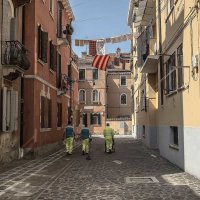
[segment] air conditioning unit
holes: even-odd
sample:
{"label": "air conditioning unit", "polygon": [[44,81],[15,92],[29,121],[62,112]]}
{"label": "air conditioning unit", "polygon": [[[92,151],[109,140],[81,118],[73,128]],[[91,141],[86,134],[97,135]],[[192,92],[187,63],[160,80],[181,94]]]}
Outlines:
{"label": "air conditioning unit", "polygon": [[198,55],[193,55],[192,58],[192,68],[198,68]]}

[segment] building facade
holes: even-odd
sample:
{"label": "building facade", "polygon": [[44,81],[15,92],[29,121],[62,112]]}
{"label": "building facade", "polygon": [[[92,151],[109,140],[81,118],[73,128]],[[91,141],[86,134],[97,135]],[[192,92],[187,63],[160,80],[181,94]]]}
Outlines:
{"label": "building facade", "polygon": [[27,56],[27,49],[24,43],[24,30],[25,26],[23,14],[24,12],[24,8],[31,2],[27,1],[5,0],[0,0],[0,24],[1,22],[0,29],[0,36],[1,40],[0,57],[1,62],[0,65],[0,86],[1,90],[0,97],[0,111],[1,115],[0,117],[1,121],[0,126],[1,127],[0,134],[0,162],[7,162],[20,157],[20,149],[22,145],[21,124],[21,112],[22,90],[21,86],[22,81],[22,77],[29,68],[30,64],[29,60]]}
{"label": "building facade", "polygon": [[[131,90],[131,86],[132,82],[131,79],[130,62],[126,62],[130,60],[130,54],[129,56],[127,60],[127,61],[121,58],[122,59],[114,57],[116,56],[111,55],[110,63],[111,63],[108,69],[107,70],[106,80],[107,88],[107,118],[106,120],[114,130],[115,134],[126,135],[130,135],[131,133],[131,97],[132,95]],[[121,54],[122,58],[123,54]]]}
{"label": "building facade", "polygon": [[[174,1],[169,0],[163,1],[157,0],[137,1],[131,0],[129,8],[128,22],[134,34],[133,42],[136,52],[132,52],[138,57],[133,57],[134,103],[134,136],[143,140],[148,146],[159,149],[161,155],[184,170],[200,178],[200,171],[197,169],[200,163],[200,159],[194,155],[198,152],[198,148],[200,141],[199,127],[200,129],[198,106],[200,101],[199,94],[199,86],[198,82],[199,78],[199,40],[200,36],[198,31],[199,25],[199,0],[185,1],[178,0]],[[143,110],[144,105],[146,109]]]}
{"label": "building facade", "polygon": [[64,0],[53,1],[33,0],[25,9],[25,19],[26,31],[24,34],[24,40],[29,52],[29,58],[31,62],[31,67],[25,74],[23,80],[23,97],[24,101],[23,106],[23,114],[22,118],[23,124],[23,148],[34,151],[35,154],[43,153],[55,147],[61,139],[64,129],[69,121],[73,121],[72,108],[77,106],[72,103],[73,95],[76,91],[77,87],[74,87],[72,81],[77,74],[76,64],[73,60],[73,55],[71,47],[71,37],[73,30],[71,23],[74,19],[72,11],[68,1]]}
{"label": "building facade", "polygon": [[78,68],[79,66],[79,107],[81,120],[80,121],[80,126],[83,124],[88,127],[93,134],[102,134],[105,127],[107,113],[106,112],[106,72],[102,70],[98,70],[97,68],[92,67],[93,56],[85,55],[83,57],[79,59]]}

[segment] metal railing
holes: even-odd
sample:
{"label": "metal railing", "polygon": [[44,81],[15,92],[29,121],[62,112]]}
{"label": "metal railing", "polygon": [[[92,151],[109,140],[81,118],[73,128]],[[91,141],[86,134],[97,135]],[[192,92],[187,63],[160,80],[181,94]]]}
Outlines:
{"label": "metal railing", "polygon": [[17,66],[24,70],[28,70],[30,66],[30,62],[27,57],[27,49],[18,41],[4,41],[2,47],[2,65]]}

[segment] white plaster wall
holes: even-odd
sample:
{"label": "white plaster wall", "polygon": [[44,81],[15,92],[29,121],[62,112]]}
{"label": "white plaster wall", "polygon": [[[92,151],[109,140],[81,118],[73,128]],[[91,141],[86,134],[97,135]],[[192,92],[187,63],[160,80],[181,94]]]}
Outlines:
{"label": "white plaster wall", "polygon": [[200,128],[190,128],[188,127],[184,129],[184,138],[185,156],[185,171],[195,176],[200,179],[200,141]]}
{"label": "white plaster wall", "polygon": [[184,141],[183,133],[183,129],[182,127],[178,127],[179,135],[179,150],[174,149],[168,146],[171,144],[170,139],[170,126],[159,126],[158,129],[158,141],[160,153],[161,157],[162,156],[171,162],[178,166],[184,170],[184,144],[183,139]]}

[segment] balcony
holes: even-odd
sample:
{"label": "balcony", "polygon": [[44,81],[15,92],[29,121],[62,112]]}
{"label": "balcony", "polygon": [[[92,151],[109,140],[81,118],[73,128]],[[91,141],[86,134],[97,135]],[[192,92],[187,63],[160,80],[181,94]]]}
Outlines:
{"label": "balcony", "polygon": [[9,79],[8,75],[13,77],[16,75],[14,75],[15,73],[20,74],[24,73],[24,71],[28,70],[30,66],[30,62],[27,57],[27,49],[18,41],[4,41],[2,47],[2,57],[1,61],[3,66],[3,71],[4,77]]}
{"label": "balcony", "polygon": [[13,0],[15,7],[25,6],[23,5],[27,4],[31,2],[31,0]]}

